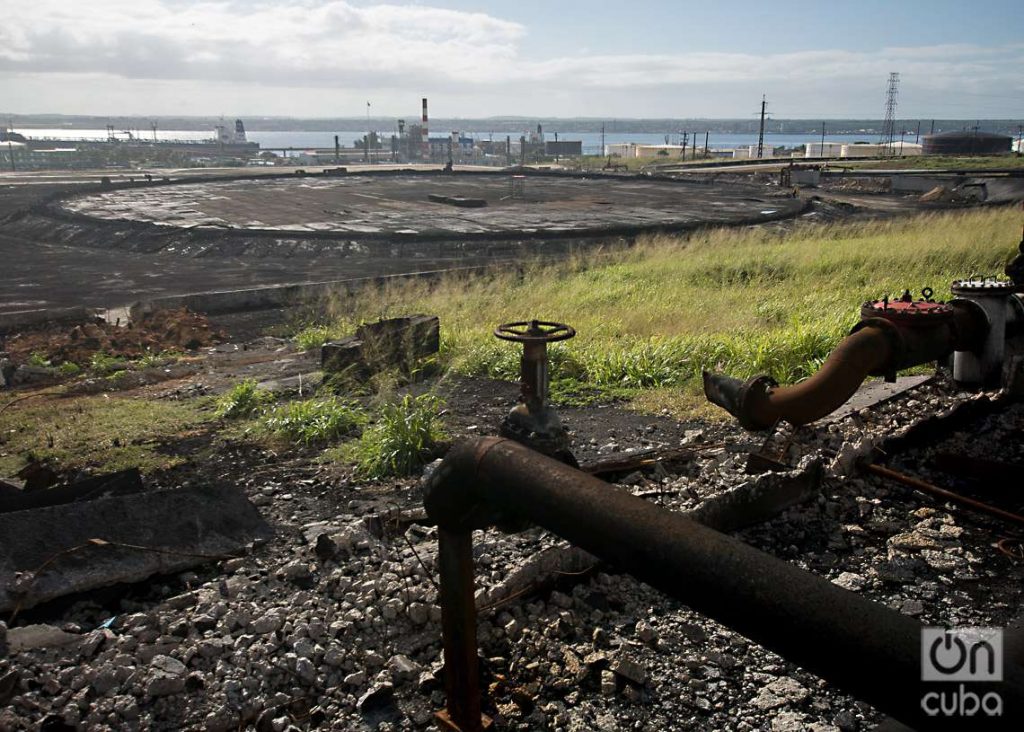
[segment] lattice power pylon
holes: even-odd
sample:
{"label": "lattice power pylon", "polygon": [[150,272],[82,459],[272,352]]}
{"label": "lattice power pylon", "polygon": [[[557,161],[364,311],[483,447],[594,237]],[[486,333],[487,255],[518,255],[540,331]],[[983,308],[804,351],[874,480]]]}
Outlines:
{"label": "lattice power pylon", "polygon": [[899,81],[899,72],[891,72],[889,76],[886,103],[885,117],[879,143],[885,146],[884,155],[889,156],[894,155],[894,144],[896,132],[896,115]]}

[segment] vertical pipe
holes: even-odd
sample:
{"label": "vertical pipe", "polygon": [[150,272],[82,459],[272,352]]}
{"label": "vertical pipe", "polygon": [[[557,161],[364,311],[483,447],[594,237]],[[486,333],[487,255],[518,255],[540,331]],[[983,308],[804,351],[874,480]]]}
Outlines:
{"label": "vertical pipe", "polygon": [[474,596],[474,573],[472,549],[472,533],[468,531],[454,531],[438,528],[440,583],[440,600],[442,611],[442,634],[445,670],[445,688],[448,720],[461,732],[476,732],[483,730],[476,633],[476,612]]}
{"label": "vertical pipe", "polygon": [[709,150],[709,130],[707,130],[705,134],[704,156],[707,157]]}

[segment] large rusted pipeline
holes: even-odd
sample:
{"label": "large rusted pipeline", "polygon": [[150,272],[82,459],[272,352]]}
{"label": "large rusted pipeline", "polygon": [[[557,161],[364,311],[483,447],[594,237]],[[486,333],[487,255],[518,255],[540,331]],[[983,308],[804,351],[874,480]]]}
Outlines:
{"label": "large rusted pipeline", "polygon": [[806,380],[791,386],[779,386],[770,376],[757,376],[745,382],[725,375],[703,372],[704,388],[707,399],[729,412],[748,430],[769,429],[781,419],[797,426],[810,423],[833,412],[850,398],[868,376],[885,376],[892,379],[899,370],[941,359],[958,350],[972,350],[985,335],[987,323],[984,313],[974,303],[957,301],[943,306],[944,318],[923,314],[910,317],[909,324],[875,316],[862,320],[831,354],[819,370]]}
{"label": "large rusted pipeline", "polygon": [[[970,686],[979,695],[992,691],[1002,695],[1003,717],[994,721],[975,717],[967,728],[963,719],[939,719],[928,716],[921,708],[922,696],[935,688],[921,676],[921,624],[914,619],[694,521],[509,440],[498,438],[481,438],[456,445],[426,483],[424,505],[446,540],[461,535],[465,547],[473,530],[497,524],[517,525],[531,521],[740,633],[917,729],[1019,729],[1024,713],[1024,671],[1015,657],[1006,661],[1001,682],[976,682]],[[464,697],[479,694],[473,621],[471,549],[465,549],[463,563],[442,563],[442,609],[449,716],[461,730],[481,730],[478,702]]]}

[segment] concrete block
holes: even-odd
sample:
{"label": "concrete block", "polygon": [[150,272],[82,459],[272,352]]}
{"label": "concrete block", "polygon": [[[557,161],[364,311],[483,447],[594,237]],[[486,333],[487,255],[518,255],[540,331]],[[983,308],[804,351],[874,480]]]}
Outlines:
{"label": "concrete block", "polygon": [[321,367],[323,371],[332,373],[353,372],[363,371],[364,366],[361,341],[354,337],[348,337],[340,340],[328,342],[321,347]]}
{"label": "concrete block", "polygon": [[145,492],[0,514],[0,612],[29,608],[58,597],[120,583],[138,582],[156,574],[169,573],[241,553],[251,542],[272,538],[272,530],[239,488],[224,486],[205,486]]}
{"label": "concrete block", "polygon": [[356,338],[362,341],[362,352],[364,361],[372,367],[379,366],[407,366],[413,361],[437,353],[439,349],[439,320],[438,316],[414,315],[408,317],[387,319],[374,323],[363,324],[356,330]]}

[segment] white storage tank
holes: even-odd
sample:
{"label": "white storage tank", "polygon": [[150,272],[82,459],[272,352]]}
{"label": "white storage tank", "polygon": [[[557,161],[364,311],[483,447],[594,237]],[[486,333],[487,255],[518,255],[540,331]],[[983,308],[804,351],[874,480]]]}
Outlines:
{"label": "white storage tank", "polygon": [[805,157],[811,158],[826,157],[840,157],[842,154],[843,143],[835,142],[819,142],[810,142],[805,144]]}
{"label": "white storage tank", "polygon": [[843,144],[840,155],[843,158],[884,157],[885,145],[869,143],[854,143],[852,144]]}

